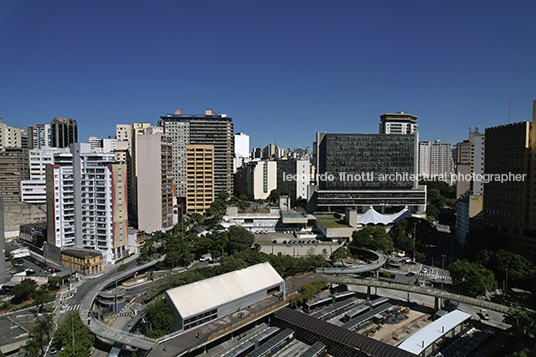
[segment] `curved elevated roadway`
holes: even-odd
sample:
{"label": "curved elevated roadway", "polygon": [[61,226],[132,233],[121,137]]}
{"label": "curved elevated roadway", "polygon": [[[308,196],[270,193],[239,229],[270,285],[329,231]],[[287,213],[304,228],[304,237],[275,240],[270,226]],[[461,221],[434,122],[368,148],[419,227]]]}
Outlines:
{"label": "curved elevated roadway", "polygon": [[363,248],[357,248],[353,247],[353,249],[358,249],[375,255],[379,258],[375,262],[365,265],[356,267],[346,268],[348,267],[338,268],[317,268],[315,273],[326,274],[354,274],[366,272],[376,270],[380,268],[385,264],[387,259],[385,255],[381,253],[369,249]]}
{"label": "curved elevated roadway", "polygon": [[369,279],[361,279],[352,277],[344,276],[325,275],[325,279],[334,283],[350,285],[357,285],[371,287],[376,287],[409,292],[417,294],[432,296],[436,298],[436,309],[438,305],[438,299],[446,299],[463,303],[487,309],[504,313],[508,313],[510,307],[503,305],[466,296],[452,293],[433,288],[422,287],[413,285],[407,285]]}
{"label": "curved elevated roadway", "polygon": [[88,327],[92,333],[104,339],[118,342],[146,350],[151,350],[157,341],[142,335],[136,334],[106,326],[96,319],[89,313],[99,291],[103,290],[107,286],[113,284],[116,280],[121,279],[133,274],[137,271],[145,269],[154,265],[159,260],[156,260],[143,265],[134,267],[127,270],[107,279],[96,285],[91,289],[82,301],[80,306],[79,315],[82,321],[84,322],[89,320],[91,322]]}

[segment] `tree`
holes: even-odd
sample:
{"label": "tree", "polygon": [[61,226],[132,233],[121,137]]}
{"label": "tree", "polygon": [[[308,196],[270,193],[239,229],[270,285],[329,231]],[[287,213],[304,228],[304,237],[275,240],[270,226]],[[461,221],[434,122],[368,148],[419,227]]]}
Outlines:
{"label": "tree", "polygon": [[536,338],[536,313],[529,311],[514,309],[510,309],[508,314],[506,315],[503,322],[512,326],[511,330],[511,334],[515,337],[519,337],[531,339]]}
{"label": "tree", "polygon": [[11,263],[13,265],[14,256],[11,252],[7,252],[6,250],[5,255],[5,259]]}
{"label": "tree", "polygon": [[358,231],[354,231],[352,235],[352,244],[358,247],[362,247],[374,250],[381,250],[388,253],[393,250],[393,242],[392,238],[388,235],[384,227],[380,226],[373,227],[368,226]]}
{"label": "tree", "polygon": [[194,213],[193,215],[192,213],[191,220],[194,222],[198,225],[202,223],[203,221],[203,217],[202,215],[198,213]]}
{"label": "tree", "polygon": [[473,263],[463,259],[459,259],[452,264],[448,269],[453,282],[453,285],[458,288],[464,293],[474,296],[485,295],[487,291],[492,291],[497,289],[497,284],[493,272],[487,269],[479,263]]}
{"label": "tree", "polygon": [[278,201],[279,197],[283,195],[292,196],[291,192],[289,190],[285,189],[275,189],[271,191],[267,199],[269,201],[272,203],[276,203]]}
{"label": "tree", "polygon": [[344,247],[339,247],[331,254],[330,259],[331,260],[334,262],[341,261],[349,256],[350,256],[350,252],[348,248]]}
{"label": "tree", "polygon": [[117,271],[118,273],[123,271],[127,269],[129,267],[125,264],[122,264],[117,267]]}
{"label": "tree", "polygon": [[235,251],[239,251],[246,250],[251,248],[255,240],[255,236],[244,228],[239,226],[230,226],[228,233],[229,237],[228,238],[227,250],[230,254]]}
{"label": "tree", "polygon": [[22,302],[28,300],[36,290],[37,284],[34,280],[30,279],[24,279],[23,281],[16,285],[12,288],[11,292],[14,296],[14,300]]}
{"label": "tree", "polygon": [[158,338],[166,335],[172,332],[173,324],[173,318],[171,309],[166,304],[163,299],[157,299],[152,305],[148,307],[146,311],[145,318],[148,321],[149,327],[146,331],[146,336],[153,338]]}
{"label": "tree", "polygon": [[95,336],[91,333],[89,329],[81,320],[78,313],[72,312],[62,324],[59,325],[54,335],[54,340],[59,342],[65,348],[59,353],[58,357],[68,357],[73,356],[73,337],[74,339],[74,355],[77,357],[91,357],[89,352],[91,345],[92,347],[95,341]]}
{"label": "tree", "polygon": [[32,297],[33,297],[37,307],[38,307],[38,313],[42,312],[45,301],[45,296],[47,293],[47,288],[44,284],[43,286],[33,292]]}
{"label": "tree", "polygon": [[30,357],[36,357],[45,353],[45,348],[49,343],[53,326],[53,314],[45,314],[43,319],[39,320],[35,326],[30,329],[30,331],[32,338],[27,342],[26,346],[28,350]]}

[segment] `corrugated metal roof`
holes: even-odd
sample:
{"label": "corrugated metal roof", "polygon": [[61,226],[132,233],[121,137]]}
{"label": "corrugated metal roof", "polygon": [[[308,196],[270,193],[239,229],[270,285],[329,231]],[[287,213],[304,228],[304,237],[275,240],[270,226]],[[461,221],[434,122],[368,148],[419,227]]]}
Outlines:
{"label": "corrugated metal roof", "polygon": [[371,338],[342,328],[322,320],[315,319],[314,317],[301,313],[289,308],[285,308],[278,311],[274,314],[276,318],[306,330],[312,333],[330,340],[336,343],[352,348],[357,349],[370,356],[377,357],[417,357],[414,354]]}
{"label": "corrugated metal roof", "polygon": [[166,293],[183,319],[196,315],[204,311],[216,308],[224,304],[259,291],[285,282],[282,278],[268,262],[264,262],[241,270],[234,271],[218,276],[168,290]]}
{"label": "corrugated metal roof", "polygon": [[454,310],[421,329],[412,335],[399,345],[397,346],[404,350],[412,353],[419,354],[426,348],[442,336],[458,325],[470,318],[470,314],[458,310]]}

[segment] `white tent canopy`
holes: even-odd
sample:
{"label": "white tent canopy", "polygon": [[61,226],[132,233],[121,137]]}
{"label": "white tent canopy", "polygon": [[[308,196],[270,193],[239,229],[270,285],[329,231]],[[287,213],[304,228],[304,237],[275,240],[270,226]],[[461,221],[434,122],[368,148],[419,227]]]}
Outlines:
{"label": "white tent canopy", "polygon": [[413,217],[409,211],[407,206],[402,210],[394,214],[387,215],[377,212],[371,205],[368,210],[364,214],[357,218],[357,226],[376,225],[380,224],[383,225],[390,225],[395,223],[403,219]]}

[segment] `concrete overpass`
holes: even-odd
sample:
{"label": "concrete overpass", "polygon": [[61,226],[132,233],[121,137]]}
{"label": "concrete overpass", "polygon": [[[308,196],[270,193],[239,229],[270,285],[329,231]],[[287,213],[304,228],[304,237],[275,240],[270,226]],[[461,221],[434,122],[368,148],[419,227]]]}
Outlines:
{"label": "concrete overpass", "polygon": [[154,347],[156,340],[147,337],[139,334],[136,334],[106,326],[93,316],[94,315],[89,313],[99,291],[103,290],[107,286],[112,284],[116,281],[127,277],[134,274],[137,271],[145,269],[154,265],[159,260],[156,260],[143,265],[134,267],[105,280],[93,287],[88,293],[82,301],[80,306],[79,315],[83,322],[90,321],[89,328],[92,333],[102,338],[107,340],[120,342],[124,344],[146,350],[150,350]]}
{"label": "concrete overpass", "polygon": [[341,268],[317,268],[315,273],[324,274],[353,274],[362,273],[379,269],[385,264],[387,259],[385,255],[383,254],[369,249],[363,248],[352,247],[352,249],[357,249],[362,250],[369,253],[377,256],[377,260],[372,263],[365,265],[356,267],[348,268],[345,267]]}
{"label": "concrete overpass", "polygon": [[508,313],[510,307],[503,305],[466,296],[452,293],[433,288],[423,287],[412,285],[406,285],[370,279],[362,279],[346,276],[324,275],[324,279],[330,282],[340,284],[366,286],[368,294],[370,295],[371,287],[389,289],[430,296],[435,297],[435,309],[439,310],[439,299],[446,299],[463,303],[487,309],[504,313]]}

